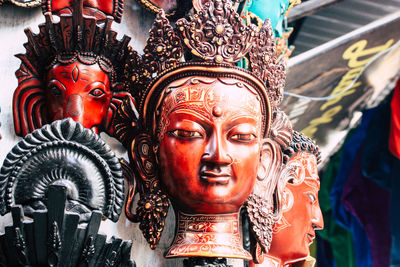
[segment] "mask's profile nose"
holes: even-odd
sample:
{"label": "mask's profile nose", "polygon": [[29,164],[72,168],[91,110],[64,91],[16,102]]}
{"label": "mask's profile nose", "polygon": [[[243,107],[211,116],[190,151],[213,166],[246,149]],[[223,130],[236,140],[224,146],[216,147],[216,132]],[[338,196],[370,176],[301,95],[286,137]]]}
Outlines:
{"label": "mask's profile nose", "polygon": [[324,227],[324,222],[323,217],[319,204],[318,205],[313,207],[313,217],[312,222],[314,229],[318,230],[322,230]]}

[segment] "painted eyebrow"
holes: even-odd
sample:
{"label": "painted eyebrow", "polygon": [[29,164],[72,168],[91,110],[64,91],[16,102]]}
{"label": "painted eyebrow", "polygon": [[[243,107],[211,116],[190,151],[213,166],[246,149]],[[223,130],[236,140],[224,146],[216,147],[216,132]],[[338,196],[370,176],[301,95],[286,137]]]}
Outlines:
{"label": "painted eyebrow", "polygon": [[231,121],[232,122],[236,122],[237,120],[241,121],[239,120],[249,119],[253,120],[256,123],[260,122],[259,121],[259,119],[254,117],[255,116],[250,115],[240,114],[235,114],[229,118]]}
{"label": "painted eyebrow", "polygon": [[[230,119],[225,124],[225,129],[230,131],[239,127],[242,125],[248,125],[250,126],[252,130],[256,131],[255,133],[258,137],[259,135],[258,130],[260,129],[258,121],[253,117],[252,116],[244,115],[238,115],[237,117]],[[248,120],[246,119],[251,119],[251,121],[245,121],[243,120]]]}

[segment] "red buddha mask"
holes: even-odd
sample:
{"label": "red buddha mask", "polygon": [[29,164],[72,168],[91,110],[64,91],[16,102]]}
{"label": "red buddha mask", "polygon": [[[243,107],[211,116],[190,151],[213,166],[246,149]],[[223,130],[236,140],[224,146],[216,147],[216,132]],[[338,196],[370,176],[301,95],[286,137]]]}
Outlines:
{"label": "red buddha mask", "polygon": [[98,134],[98,128],[105,123],[109,110],[112,94],[110,87],[110,81],[108,75],[100,68],[98,64],[88,65],[76,61],[70,64],[56,64],[52,66],[48,73],[47,79],[46,94],[45,92],[49,120],[53,121],[69,117],[80,123],[86,128],[90,128]]}
{"label": "red buddha mask", "polygon": [[216,214],[237,212],[250,194],[254,185],[258,171],[263,164],[261,160],[263,136],[262,131],[262,119],[260,103],[256,92],[251,86],[233,79],[219,78],[187,78],[175,81],[167,90],[171,92],[165,97],[158,126],[160,177],[161,182],[175,207],[186,213],[197,214]]}
{"label": "red buddha mask", "polygon": [[[251,255],[242,247],[239,228],[239,210],[252,193],[256,180],[269,180],[268,173],[276,164],[277,153],[270,138],[271,110],[280,103],[284,86],[285,66],[276,58],[272,32],[268,23],[259,31],[254,27],[246,27],[230,2],[218,0],[206,3],[201,11],[187,19],[183,18],[176,22],[175,29],[170,25],[163,12],[159,13],[154,23],[142,57],[137,56],[127,65],[131,70],[132,88],[137,88],[136,105],[125,103],[118,112],[117,135],[127,145],[140,182],[139,190],[140,196],[135,214],[127,213],[134,221],[140,222],[140,228],[153,249],[157,243],[162,231],[170,200],[174,207],[177,220],[174,241],[165,257],[227,257],[251,259]],[[245,58],[249,61],[247,69],[238,68],[235,64]]]}
{"label": "red buddha mask", "polygon": [[309,247],[315,237],[315,231],[324,227],[323,219],[318,200],[318,192],[320,188],[320,183],[317,168],[317,160],[314,154],[303,152],[299,152],[290,159],[286,165],[286,170],[292,167],[294,171],[286,184],[282,194],[282,215],[278,222],[274,225],[273,237],[270,249],[268,255],[280,260],[282,264],[292,263],[306,258],[309,254]]}
{"label": "red buddha mask", "polygon": [[[121,129],[121,140],[128,140],[133,137],[130,143],[131,160],[136,164],[136,169],[142,185],[140,198],[135,215],[126,209],[127,216],[134,221],[138,221],[145,237],[153,249],[159,240],[169,206],[168,199],[173,205],[177,221],[174,241],[165,256],[170,257],[226,257],[251,259],[251,255],[243,248],[239,228],[239,210],[251,194],[257,179],[266,179],[267,172],[275,162],[270,140],[268,136],[270,127],[271,113],[269,98],[263,93],[263,84],[246,73],[228,67],[208,68],[204,75],[196,69],[203,66],[188,66],[172,70],[149,88],[139,105],[140,120],[131,120],[135,113],[133,105],[126,102],[122,104],[116,129]],[[198,76],[192,75],[194,71],[199,72]],[[132,203],[130,197],[127,207]]]}

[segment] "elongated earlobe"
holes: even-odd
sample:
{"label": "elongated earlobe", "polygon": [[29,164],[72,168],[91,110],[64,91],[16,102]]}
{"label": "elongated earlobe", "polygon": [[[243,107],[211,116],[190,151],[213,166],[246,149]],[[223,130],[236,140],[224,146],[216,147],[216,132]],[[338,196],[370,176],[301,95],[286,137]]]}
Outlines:
{"label": "elongated earlobe", "polygon": [[280,145],[268,138],[263,140],[262,148],[260,154],[260,162],[257,175],[258,181],[271,180],[272,178],[277,179],[276,177],[279,176],[280,170],[282,163],[282,153]]}
{"label": "elongated earlobe", "polygon": [[272,238],[272,227],[275,221],[276,210],[277,210],[274,200],[276,190],[282,166],[282,153],[280,145],[276,142],[266,137],[263,142],[259,160],[260,160],[257,176],[257,180],[253,190],[253,192],[248,201],[247,208],[252,227],[251,228],[256,237],[257,241],[264,252],[268,251]]}
{"label": "elongated earlobe", "polygon": [[[169,202],[167,197],[160,187],[154,146],[149,135],[144,133],[137,135],[131,145],[130,154],[131,162],[135,163],[135,169],[140,185],[138,189],[140,196],[137,209],[135,214],[130,213],[130,209],[127,217],[131,220],[139,223],[139,227],[150,246],[150,248],[155,249],[158,243],[165,225],[165,221],[169,207]],[[131,199],[127,202],[133,203]]]}

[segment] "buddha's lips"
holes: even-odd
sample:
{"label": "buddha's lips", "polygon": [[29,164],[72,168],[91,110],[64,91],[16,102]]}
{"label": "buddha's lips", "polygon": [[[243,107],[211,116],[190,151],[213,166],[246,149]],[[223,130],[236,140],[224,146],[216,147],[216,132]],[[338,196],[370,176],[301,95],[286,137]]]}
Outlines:
{"label": "buddha's lips", "polygon": [[210,170],[200,171],[200,178],[205,181],[212,184],[219,184],[223,185],[228,184],[231,177],[231,174],[227,172],[217,172]]}
{"label": "buddha's lips", "polygon": [[314,238],[315,240],[315,235],[308,233],[307,236],[308,242],[309,240],[309,244],[310,246],[312,242],[313,243]]}

